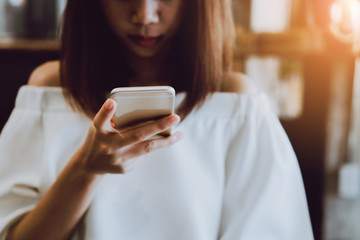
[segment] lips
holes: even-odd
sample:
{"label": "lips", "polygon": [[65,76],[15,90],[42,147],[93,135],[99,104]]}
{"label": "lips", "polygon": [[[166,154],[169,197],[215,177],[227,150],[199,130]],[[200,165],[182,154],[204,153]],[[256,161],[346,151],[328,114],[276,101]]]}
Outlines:
{"label": "lips", "polygon": [[144,47],[146,48],[155,46],[163,37],[164,36],[154,37],[147,37],[135,35],[129,35],[129,37],[133,42],[142,47]]}

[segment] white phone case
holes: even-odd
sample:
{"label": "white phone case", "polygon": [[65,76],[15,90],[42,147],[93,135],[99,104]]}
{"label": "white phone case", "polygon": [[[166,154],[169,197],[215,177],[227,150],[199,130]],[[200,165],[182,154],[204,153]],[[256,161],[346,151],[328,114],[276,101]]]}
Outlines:
{"label": "white phone case", "polygon": [[[159,119],[174,113],[175,91],[171,86],[146,86],[144,87],[122,87],[113,89],[110,94],[110,97],[117,102],[117,108],[115,112],[115,126],[118,128],[126,127]],[[161,134],[162,135],[171,135],[171,129]]]}

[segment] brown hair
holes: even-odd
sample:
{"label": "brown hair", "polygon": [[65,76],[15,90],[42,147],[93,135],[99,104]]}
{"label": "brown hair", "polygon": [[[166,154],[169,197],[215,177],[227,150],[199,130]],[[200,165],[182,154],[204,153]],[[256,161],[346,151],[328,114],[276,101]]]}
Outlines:
{"label": "brown hair", "polygon": [[[62,87],[67,90],[63,92],[74,108],[79,108],[91,117],[99,110],[106,98],[106,94],[114,87],[127,86],[132,73],[126,62],[123,58],[121,42],[109,27],[103,12],[100,0],[69,0],[64,12],[61,39],[61,64],[60,70]],[[178,112],[183,117],[187,116],[196,106],[200,106],[208,95],[218,90],[225,72],[231,71],[233,55],[234,30],[230,4],[231,0],[186,0],[182,24],[178,33],[174,38],[174,46],[169,55],[169,61],[173,62],[177,69],[173,69],[174,75],[171,84],[177,92],[186,91],[186,97]]]}

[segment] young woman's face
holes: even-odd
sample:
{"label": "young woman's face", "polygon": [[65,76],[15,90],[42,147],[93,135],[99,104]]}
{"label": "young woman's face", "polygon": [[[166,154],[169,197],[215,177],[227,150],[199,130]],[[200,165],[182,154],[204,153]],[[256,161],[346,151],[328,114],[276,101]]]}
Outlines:
{"label": "young woman's face", "polygon": [[102,0],[105,14],[111,28],[128,48],[132,52],[137,55],[143,57],[149,57],[154,56],[169,45],[173,36],[174,36],[180,26],[183,4],[184,0]]}

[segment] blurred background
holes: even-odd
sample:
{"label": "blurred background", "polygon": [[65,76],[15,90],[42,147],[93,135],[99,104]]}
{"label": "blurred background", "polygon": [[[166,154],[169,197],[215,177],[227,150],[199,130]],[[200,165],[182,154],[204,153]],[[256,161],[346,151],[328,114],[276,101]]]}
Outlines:
{"label": "blurred background", "polygon": [[[360,239],[360,230],[357,226],[360,221],[360,53],[360,1],[356,0],[233,0],[233,8],[236,25],[237,39],[235,53],[235,69],[247,74],[251,80],[267,93],[274,109],[278,115],[292,143],[298,158],[304,181],[315,239],[343,240]],[[58,30],[66,0],[0,0],[0,130],[6,121],[13,107],[18,88],[26,82],[32,70],[45,61],[58,59]]]}

